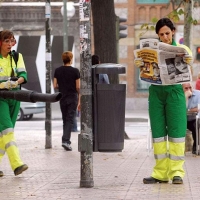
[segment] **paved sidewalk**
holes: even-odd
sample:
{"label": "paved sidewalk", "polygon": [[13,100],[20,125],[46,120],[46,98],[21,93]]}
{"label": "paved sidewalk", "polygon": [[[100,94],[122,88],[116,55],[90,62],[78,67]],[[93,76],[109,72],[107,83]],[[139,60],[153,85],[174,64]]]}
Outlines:
{"label": "paved sidewalk", "polygon": [[[67,152],[62,148],[60,143],[61,137],[62,123],[56,120],[52,122],[53,126],[52,131],[52,149],[45,149],[45,130],[37,127],[38,123],[43,123],[38,121],[29,122],[31,126],[36,128],[22,128],[16,127],[16,137],[22,159],[30,168],[19,176],[15,177],[9,165],[7,156],[4,157],[0,165],[0,169],[4,172],[5,176],[0,178],[0,200],[74,200],[74,199],[89,200],[151,200],[159,199],[164,200],[174,199],[189,200],[200,200],[199,192],[200,182],[200,156],[194,157],[189,151],[186,155],[186,161],[184,167],[186,172],[183,185],[163,184],[144,185],[142,182],[143,177],[150,176],[154,161],[152,151],[148,156],[147,149],[147,122],[138,123],[134,122],[130,123],[133,127],[125,129],[131,139],[125,141],[125,147],[123,152],[113,153],[101,153],[95,152],[93,155],[93,170],[94,188],[80,188],[80,154],[78,151],[78,133],[72,133],[72,142],[73,152]],[[139,117],[140,111],[137,116],[130,113],[129,118]],[[146,113],[140,118],[146,118]]]}

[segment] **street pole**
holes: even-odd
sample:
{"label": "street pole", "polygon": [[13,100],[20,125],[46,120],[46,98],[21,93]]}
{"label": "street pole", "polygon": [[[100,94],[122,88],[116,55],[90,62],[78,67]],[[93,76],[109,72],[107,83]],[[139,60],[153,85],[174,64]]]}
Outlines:
{"label": "street pole", "polygon": [[[46,0],[45,10],[46,30],[46,92],[47,94],[51,94],[51,71],[52,73],[51,64],[51,56],[52,58],[51,51],[51,9],[50,0]],[[46,103],[46,114],[45,123],[46,137],[46,141],[45,148],[47,149],[52,148],[52,134],[51,115],[51,103],[47,102],[49,103]]]}
{"label": "street pole", "polygon": [[68,51],[68,27],[67,23],[68,25],[67,10],[67,0],[63,0],[63,49],[64,51]]}
{"label": "street pole", "polygon": [[92,65],[91,60],[91,27],[90,20],[91,0],[80,0],[79,6],[80,26],[80,66],[81,84],[81,88],[80,92],[81,96],[81,132],[78,137],[78,148],[81,153],[81,174],[80,187],[90,188],[94,186],[93,175],[93,131],[92,108],[92,73],[91,69]]}

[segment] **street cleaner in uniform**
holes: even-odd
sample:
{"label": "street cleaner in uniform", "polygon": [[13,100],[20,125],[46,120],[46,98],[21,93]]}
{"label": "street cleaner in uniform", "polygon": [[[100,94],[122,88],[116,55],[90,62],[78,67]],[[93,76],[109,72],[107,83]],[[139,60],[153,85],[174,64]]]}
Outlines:
{"label": "street cleaner in uniform", "polygon": [[[153,140],[154,155],[156,163],[153,169],[151,176],[143,179],[143,184],[168,183],[171,179],[173,184],[182,184],[185,173],[183,167],[184,162],[185,144],[185,139],[187,123],[186,102],[184,92],[181,84],[167,85],[154,85],[152,84],[149,88],[149,114]],[[173,37],[175,33],[175,27],[170,19],[166,18],[161,18],[157,23],[155,29],[160,41],[170,45],[183,47],[188,53],[188,55],[182,55],[184,60],[187,64],[192,65],[192,52],[187,46],[178,44],[174,41]],[[135,59],[135,65],[139,67],[143,66],[143,59]]]}
{"label": "street cleaner in uniform", "polygon": [[[19,175],[24,171],[28,169],[28,165],[24,164],[20,157],[19,151],[15,140],[14,133],[14,129],[17,117],[20,107],[20,102],[16,100],[10,99],[5,99],[0,96],[0,162],[5,153],[7,153],[10,163],[11,167],[14,172],[15,176]],[[27,82],[27,74],[22,54],[18,53],[18,61],[16,65],[14,57],[14,52],[11,51],[12,46],[14,45],[16,41],[12,32],[8,30],[4,30],[0,32],[0,89],[7,90],[20,90],[20,84]],[[0,176],[4,175],[2,171],[0,171]]]}

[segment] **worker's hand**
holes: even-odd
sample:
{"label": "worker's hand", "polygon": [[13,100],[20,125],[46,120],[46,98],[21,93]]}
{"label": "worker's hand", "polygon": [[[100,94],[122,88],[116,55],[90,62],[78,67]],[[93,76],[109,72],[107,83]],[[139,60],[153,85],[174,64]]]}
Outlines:
{"label": "worker's hand", "polygon": [[18,81],[12,81],[8,80],[8,81],[0,83],[0,89],[9,89],[16,88],[18,85]]}
{"label": "worker's hand", "polygon": [[183,61],[189,65],[192,66],[193,62],[193,57],[189,55],[184,55],[183,57]]}
{"label": "worker's hand", "polygon": [[139,68],[143,66],[144,66],[144,62],[142,58],[136,58],[134,61],[134,65]]}

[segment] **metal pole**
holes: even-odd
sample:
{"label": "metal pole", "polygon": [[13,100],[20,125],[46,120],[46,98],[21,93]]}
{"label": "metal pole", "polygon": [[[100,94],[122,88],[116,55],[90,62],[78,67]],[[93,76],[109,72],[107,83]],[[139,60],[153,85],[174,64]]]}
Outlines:
{"label": "metal pole", "polygon": [[81,152],[81,174],[80,187],[90,188],[94,186],[93,175],[93,131],[92,108],[92,75],[91,66],[92,68],[91,61],[91,31],[90,18],[91,0],[80,0],[79,7],[80,15],[80,59],[81,89],[80,93],[81,95],[81,132],[78,139],[79,148],[79,152]]}
{"label": "metal pole", "polygon": [[68,26],[67,11],[67,0],[63,0],[63,49],[64,51],[68,51]]}
{"label": "metal pole", "polygon": [[[48,0],[46,1],[45,10],[46,28],[46,93],[49,94],[47,93],[51,94],[51,71],[52,73],[51,64],[51,56],[52,58],[51,51],[51,9],[50,0]],[[52,148],[52,132],[51,127],[52,129],[51,120],[51,103],[46,103],[46,114],[45,123],[46,137],[46,141],[45,148],[47,149]]]}

